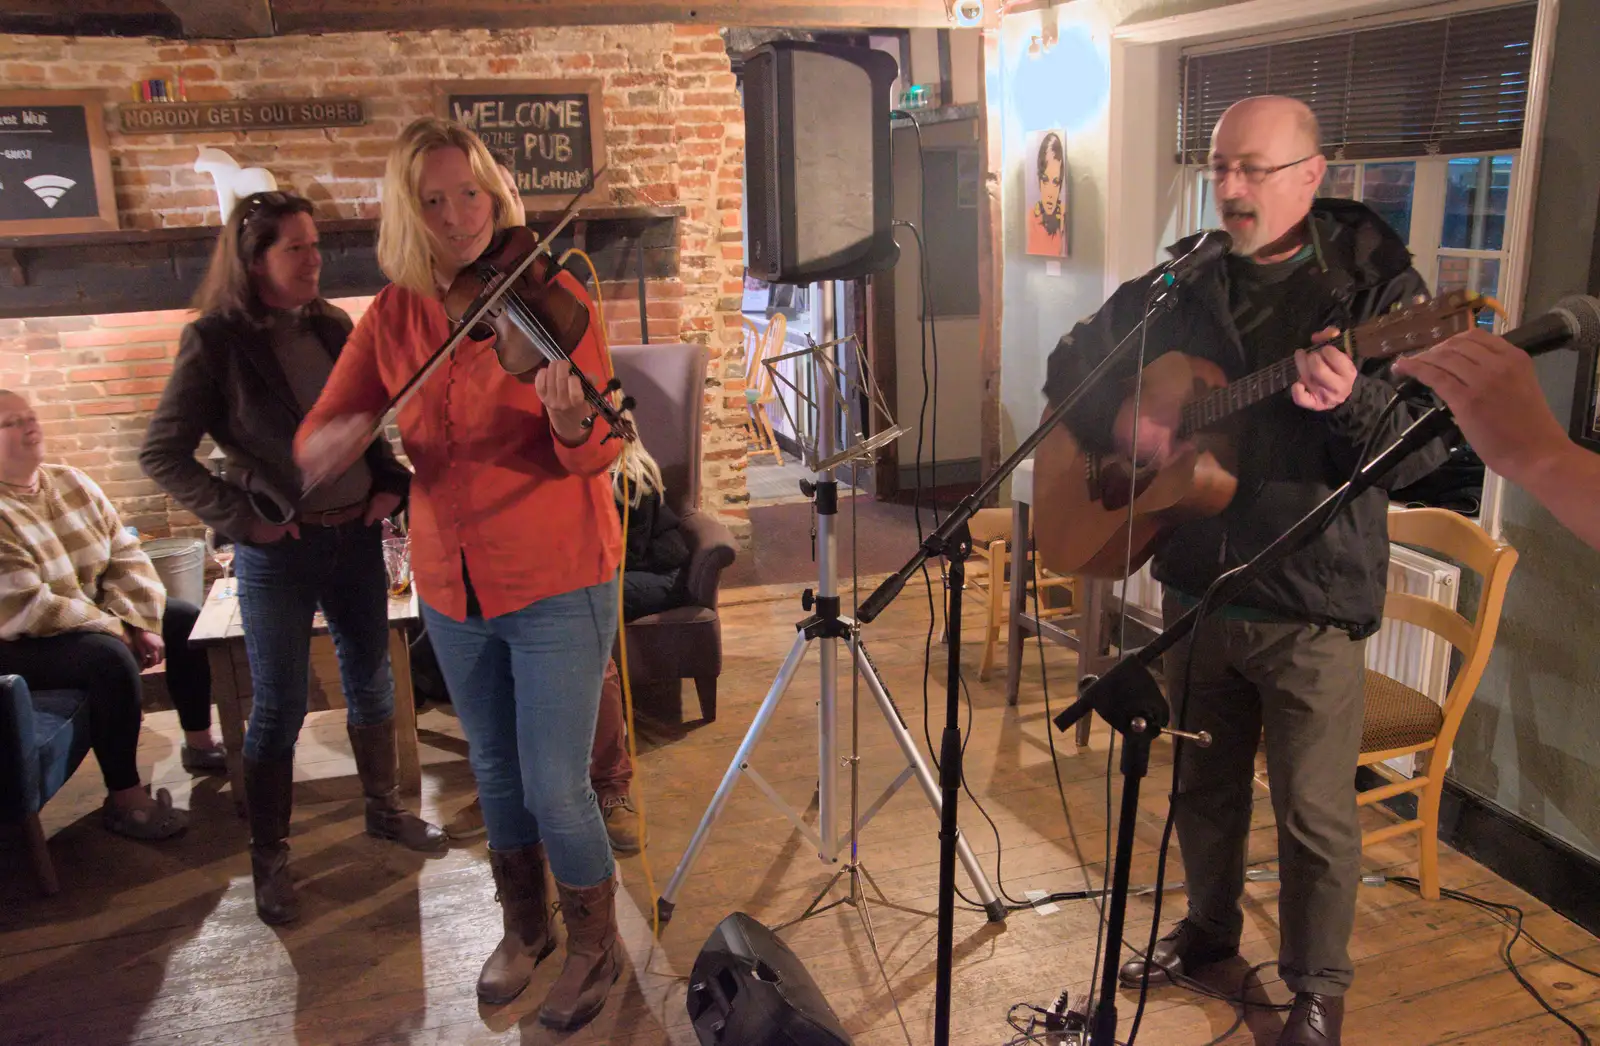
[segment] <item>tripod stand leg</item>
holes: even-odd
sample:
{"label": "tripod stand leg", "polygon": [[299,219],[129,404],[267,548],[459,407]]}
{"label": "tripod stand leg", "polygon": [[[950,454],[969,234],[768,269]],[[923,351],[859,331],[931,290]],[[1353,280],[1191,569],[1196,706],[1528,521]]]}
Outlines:
{"label": "tripod stand leg", "polygon": [[[880,679],[864,644],[858,639],[854,646],[857,665],[889,728],[910,766],[937,818],[942,814],[942,799],[939,787],[892,699]],[[976,890],[990,922],[999,923],[1005,920],[1005,909],[971,850],[964,836],[958,829],[956,846],[957,854]]]}
{"label": "tripod stand leg", "polygon": [[664,923],[669,920],[675,903],[674,899],[690,873],[741,773],[746,769],[749,760],[803,658],[808,642],[804,632],[796,634],[794,643],[740,746],[737,750],[673,875],[658,901],[657,908],[660,921]]}

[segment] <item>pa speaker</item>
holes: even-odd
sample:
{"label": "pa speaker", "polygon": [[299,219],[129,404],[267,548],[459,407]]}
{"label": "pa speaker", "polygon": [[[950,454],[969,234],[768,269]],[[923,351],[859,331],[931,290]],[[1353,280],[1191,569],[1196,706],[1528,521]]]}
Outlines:
{"label": "pa speaker", "polygon": [[770,283],[802,283],[859,277],[892,268],[899,253],[892,234],[892,186],[890,162],[890,93],[898,72],[894,59],[882,51],[779,40],[756,49],[745,57],[743,78],[746,139],[747,267],[751,275]]}
{"label": "pa speaker", "polygon": [[747,914],[738,911],[724,919],[712,933],[693,964],[687,1001],[688,1011],[701,1046],[850,1046],[851,1040],[798,958],[773,932]]}

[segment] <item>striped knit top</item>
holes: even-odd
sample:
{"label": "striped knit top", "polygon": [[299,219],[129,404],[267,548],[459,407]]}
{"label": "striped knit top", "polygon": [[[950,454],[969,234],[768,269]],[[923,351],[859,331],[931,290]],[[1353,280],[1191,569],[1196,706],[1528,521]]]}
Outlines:
{"label": "striped knit top", "polygon": [[14,487],[0,487],[0,640],[48,636],[77,631],[98,631],[120,636],[125,624],[159,634],[166,600],[165,588],[137,538],[123,530],[119,515],[100,487],[84,473],[70,466],[45,464],[38,471],[38,490],[29,493]]}

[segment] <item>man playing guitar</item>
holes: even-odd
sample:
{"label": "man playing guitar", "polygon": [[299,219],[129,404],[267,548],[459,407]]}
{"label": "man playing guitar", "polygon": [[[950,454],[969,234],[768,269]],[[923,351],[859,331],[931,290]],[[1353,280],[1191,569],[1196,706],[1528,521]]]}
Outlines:
{"label": "man playing guitar", "polygon": [[[1354,499],[1323,532],[1199,626],[1164,658],[1176,724],[1214,736],[1210,748],[1184,747],[1174,816],[1187,880],[1188,912],[1153,951],[1122,966],[1123,985],[1185,973],[1238,954],[1255,754],[1264,728],[1281,875],[1279,970],[1296,999],[1278,1046],[1326,1046],[1340,1043],[1344,994],[1354,975],[1348,951],[1359,879],[1360,835],[1353,783],[1362,724],[1364,639],[1380,626],[1389,556],[1385,491],[1375,488]],[[1375,213],[1357,202],[1314,199],[1326,168],[1315,116],[1298,100],[1266,96],[1243,99],[1224,114],[1213,131],[1210,168],[1220,220],[1233,239],[1233,252],[1173,290],[1177,304],[1149,321],[1146,361],[1172,350],[1211,361],[1233,380],[1294,353],[1298,382],[1235,418],[1237,492],[1220,514],[1174,526],[1155,553],[1154,576],[1165,588],[1164,614],[1170,622],[1194,605],[1220,573],[1251,559],[1349,476],[1370,433],[1375,449],[1387,446],[1417,415],[1407,404],[1384,414],[1394,387],[1384,363],[1359,367],[1333,342],[1337,335],[1427,293],[1404,242]],[[1072,435],[1090,452],[1132,451],[1138,462],[1158,464],[1179,452],[1180,403],[1161,395],[1124,400],[1138,366],[1131,356],[1120,372],[1123,394],[1091,396],[1065,422]],[[1122,286],[1102,309],[1063,338],[1049,359],[1046,396],[1059,403],[1139,320],[1159,274],[1153,273]],[[1432,446],[1408,459],[1384,481],[1395,488],[1418,480],[1444,460],[1444,447]],[[1179,256],[1193,247],[1193,238],[1170,249]]]}

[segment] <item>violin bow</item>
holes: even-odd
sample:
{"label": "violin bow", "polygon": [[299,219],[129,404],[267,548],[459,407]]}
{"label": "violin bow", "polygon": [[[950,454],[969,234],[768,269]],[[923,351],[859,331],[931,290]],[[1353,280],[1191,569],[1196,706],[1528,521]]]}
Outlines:
{"label": "violin bow", "polygon": [[[590,187],[579,190],[571,199],[552,228],[513,270],[496,275],[455,327],[448,338],[424,363],[376,416],[363,449],[380,436],[392,418],[418,390],[422,384],[453,352],[479,322],[494,308],[539,256],[551,255],[556,237],[577,217],[580,202],[597,184],[608,168],[604,164],[592,177]],[[302,497],[330,478],[332,474],[321,474],[306,479]]]}

